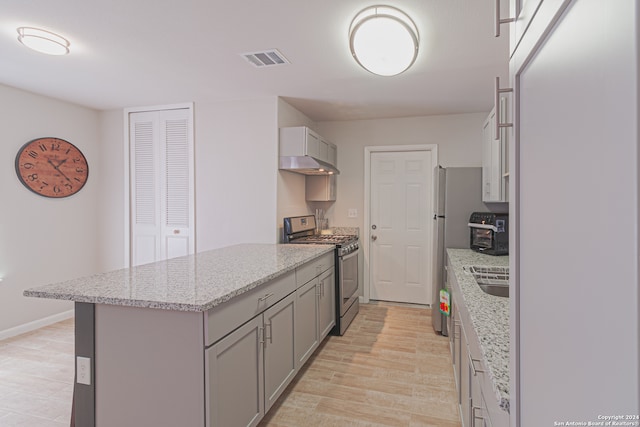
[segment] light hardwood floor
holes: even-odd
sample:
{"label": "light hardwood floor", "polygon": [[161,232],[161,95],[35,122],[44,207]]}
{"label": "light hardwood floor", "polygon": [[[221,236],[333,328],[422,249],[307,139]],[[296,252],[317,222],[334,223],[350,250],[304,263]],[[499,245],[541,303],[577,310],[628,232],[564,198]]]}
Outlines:
{"label": "light hardwood floor", "polygon": [[[329,336],[261,423],[259,427],[354,426],[395,426],[460,427],[452,368],[447,338],[436,335],[431,328],[430,309],[421,307],[379,303],[362,305],[359,314],[343,337]],[[0,427],[24,426],[43,427],[69,425],[74,371],[73,319],[0,342]]]}
{"label": "light hardwood floor", "polygon": [[460,422],[448,339],[434,333],[431,324],[430,309],[422,307],[379,303],[362,305],[359,313],[343,337],[329,336],[263,420],[259,427],[340,426],[389,426],[460,427]]}
{"label": "light hardwood floor", "polygon": [[73,388],[74,372],[74,321],[70,319],[47,327],[6,340],[0,341],[0,426],[5,427],[23,426],[27,427],[52,427],[69,426]]}

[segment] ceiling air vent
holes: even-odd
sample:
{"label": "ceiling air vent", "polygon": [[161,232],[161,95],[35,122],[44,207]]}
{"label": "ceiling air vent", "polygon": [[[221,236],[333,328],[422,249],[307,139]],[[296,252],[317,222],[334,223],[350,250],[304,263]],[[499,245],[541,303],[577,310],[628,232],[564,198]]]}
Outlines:
{"label": "ceiling air vent", "polygon": [[246,60],[254,66],[257,67],[274,66],[287,64],[290,62],[276,49],[270,49],[270,50],[258,52],[247,53],[241,54]]}

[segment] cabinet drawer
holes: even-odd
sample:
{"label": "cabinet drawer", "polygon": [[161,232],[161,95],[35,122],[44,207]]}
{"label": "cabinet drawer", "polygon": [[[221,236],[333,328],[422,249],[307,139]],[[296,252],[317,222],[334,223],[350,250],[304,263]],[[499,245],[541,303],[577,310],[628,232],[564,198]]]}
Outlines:
{"label": "cabinet drawer", "polygon": [[211,309],[205,313],[205,346],[211,345],[256,315],[262,312],[295,290],[296,286],[295,273],[292,271],[286,274],[234,298]]}
{"label": "cabinet drawer", "polygon": [[325,271],[334,266],[334,252],[326,254],[301,266],[296,269],[296,287],[300,287],[315,277],[321,274]]}

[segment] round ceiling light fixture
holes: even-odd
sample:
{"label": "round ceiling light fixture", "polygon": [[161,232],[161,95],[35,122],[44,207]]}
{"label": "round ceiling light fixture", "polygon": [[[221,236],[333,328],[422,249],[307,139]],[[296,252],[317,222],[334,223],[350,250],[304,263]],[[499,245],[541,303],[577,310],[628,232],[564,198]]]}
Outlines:
{"label": "round ceiling light fixture", "polygon": [[409,16],[397,8],[389,6],[371,6],[358,13],[351,23],[349,31],[349,39],[351,52],[355,60],[364,68],[374,74],[382,76],[393,76],[401,73],[408,69],[415,61],[418,53],[419,39],[417,28]]}
{"label": "round ceiling light fixture", "polygon": [[65,55],[70,52],[69,48],[70,44],[68,40],[57,34],[41,29],[30,27],[17,27],[18,37],[18,41],[27,47],[38,52],[51,55]]}

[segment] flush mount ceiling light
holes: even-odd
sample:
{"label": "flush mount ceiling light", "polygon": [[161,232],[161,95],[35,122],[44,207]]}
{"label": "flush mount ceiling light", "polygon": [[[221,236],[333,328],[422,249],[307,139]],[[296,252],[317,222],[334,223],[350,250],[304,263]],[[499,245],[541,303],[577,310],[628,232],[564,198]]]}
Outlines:
{"label": "flush mount ceiling light", "polygon": [[399,9],[389,6],[372,6],[363,10],[353,19],[349,31],[350,49],[355,60],[364,68],[372,73],[383,76],[392,76],[402,73],[412,65],[417,57],[419,41],[417,28],[411,18]]}
{"label": "flush mount ceiling light", "polygon": [[70,42],[63,37],[48,31],[31,27],[17,27],[18,37],[18,41],[27,47],[38,52],[51,55],[65,55],[69,53]]}

